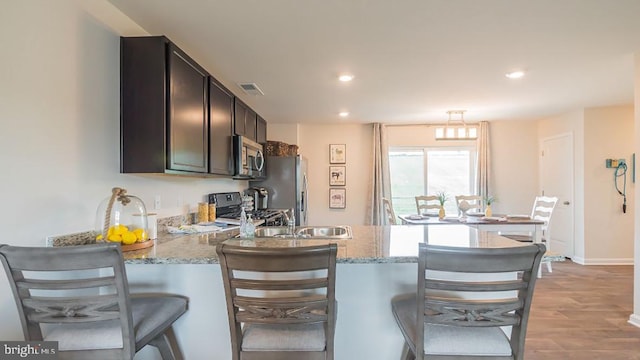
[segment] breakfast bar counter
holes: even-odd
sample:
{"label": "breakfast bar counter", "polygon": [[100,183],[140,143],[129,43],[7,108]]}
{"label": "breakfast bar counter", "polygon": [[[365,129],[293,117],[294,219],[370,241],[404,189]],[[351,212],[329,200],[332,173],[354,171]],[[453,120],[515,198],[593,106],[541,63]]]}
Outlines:
{"label": "breakfast bar counter", "polygon": [[[235,237],[238,233],[237,228],[225,231],[188,234],[171,234],[161,231],[153,247],[124,253],[126,264],[218,264],[218,259],[215,249],[220,242],[229,241],[237,245],[256,247],[294,247],[324,244],[328,242],[338,244],[338,263],[366,264],[385,263],[415,263],[417,259],[418,242],[427,242],[438,245],[468,247],[503,247],[522,246],[523,244],[490,232],[485,232],[463,225],[451,225],[446,227],[398,225],[390,226],[375,226],[351,225],[352,237],[347,239],[311,238],[266,238],[240,239]],[[53,240],[53,246],[84,244],[93,242],[93,234],[89,233],[73,238],[58,238]]]}
{"label": "breakfast bar counter", "polygon": [[[227,312],[220,268],[215,250],[217,243],[227,241],[246,246],[288,247],[313,245],[331,242],[338,244],[338,254],[336,274],[336,298],[339,304],[335,336],[335,360],[360,359],[399,359],[404,340],[394,321],[390,307],[390,300],[398,294],[416,291],[418,242],[465,247],[509,247],[527,245],[492,233],[482,231],[463,225],[439,226],[364,226],[352,225],[352,238],[345,239],[273,238],[235,239],[237,229],[218,233],[176,234],[160,233],[154,247],[125,253],[126,270],[131,292],[160,292],[180,294],[189,297],[189,309],[173,326],[176,339],[185,359],[227,360],[231,358],[231,351]],[[89,236],[75,236],[74,241],[70,238],[53,238],[51,245],[60,246],[96,242]],[[136,360],[160,359],[154,348],[149,348],[136,355]]]}

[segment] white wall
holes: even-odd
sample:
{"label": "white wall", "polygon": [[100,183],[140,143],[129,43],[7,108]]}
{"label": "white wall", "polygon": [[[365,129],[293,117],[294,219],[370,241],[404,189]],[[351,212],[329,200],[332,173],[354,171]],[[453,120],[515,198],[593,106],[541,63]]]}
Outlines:
{"label": "white wall", "polygon": [[[372,125],[350,124],[300,124],[300,135],[299,152],[308,159],[309,212],[308,223],[318,225],[343,224],[365,224],[365,217],[369,193],[372,164],[372,142],[373,130]],[[329,144],[346,144],[346,209],[329,209]]]}
{"label": "white wall", "polygon": [[[631,178],[632,169],[631,156],[634,151],[634,128],[633,105],[624,106],[593,108],[584,109],[585,144],[594,144],[584,148],[584,171],[585,187],[584,226],[585,260],[587,264],[633,264],[633,243],[635,204],[634,198],[635,186]],[[615,189],[614,182],[615,169],[605,168],[605,158],[625,159],[629,165],[627,175],[627,213],[622,212],[622,198]],[[619,189],[623,187],[623,178],[618,178]]]}
{"label": "white wall", "polygon": [[492,207],[493,213],[512,214],[530,214],[535,196],[539,194],[538,167],[538,154],[537,121],[491,121],[490,126],[491,162],[492,173],[490,181],[490,192],[497,197],[497,202]]}
{"label": "white wall", "polygon": [[269,122],[267,132],[267,140],[286,142],[284,143],[299,145],[299,124],[280,124]]}
{"label": "white wall", "polygon": [[[142,198],[148,207],[152,207],[154,196],[160,194],[162,203],[161,216],[180,214],[179,202],[193,207],[208,193],[222,191],[236,191],[247,187],[246,181],[181,177],[119,174],[119,35],[125,31],[143,32],[105,2],[81,2],[74,0],[27,0],[4,3],[0,15],[0,40],[4,54],[0,60],[0,158],[3,168],[0,174],[0,194],[4,204],[0,209],[0,217],[3,231],[0,242],[16,245],[44,245],[46,236],[90,230],[94,227],[96,209],[101,200],[110,195],[112,187],[119,186]],[[4,274],[0,278],[0,340],[22,340],[22,333]],[[91,14],[99,12],[99,20]]]}

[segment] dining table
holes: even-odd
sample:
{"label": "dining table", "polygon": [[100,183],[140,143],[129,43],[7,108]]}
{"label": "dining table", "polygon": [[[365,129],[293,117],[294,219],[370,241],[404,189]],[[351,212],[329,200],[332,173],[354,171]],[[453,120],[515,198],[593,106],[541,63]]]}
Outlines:
{"label": "dining table", "polygon": [[458,225],[463,224],[480,230],[492,232],[498,232],[502,234],[511,233],[531,233],[533,242],[537,243],[542,242],[542,227],[545,221],[533,219],[527,216],[521,215],[498,215],[489,217],[483,216],[449,217],[439,218],[438,216],[410,214],[411,215],[399,215],[398,218],[406,225]]}

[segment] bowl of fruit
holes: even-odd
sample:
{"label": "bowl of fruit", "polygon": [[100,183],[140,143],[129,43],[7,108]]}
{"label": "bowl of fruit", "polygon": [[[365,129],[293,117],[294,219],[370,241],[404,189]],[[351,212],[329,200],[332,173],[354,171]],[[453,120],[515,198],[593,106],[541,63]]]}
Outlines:
{"label": "bowl of fruit", "polygon": [[96,238],[97,242],[113,242],[122,244],[122,251],[129,251],[141,249],[153,246],[154,242],[149,237],[149,232],[147,214],[146,208],[143,201],[135,196],[127,194],[125,189],[115,187],[112,190],[112,195],[101,202],[98,208],[96,216],[96,230],[98,234]]}

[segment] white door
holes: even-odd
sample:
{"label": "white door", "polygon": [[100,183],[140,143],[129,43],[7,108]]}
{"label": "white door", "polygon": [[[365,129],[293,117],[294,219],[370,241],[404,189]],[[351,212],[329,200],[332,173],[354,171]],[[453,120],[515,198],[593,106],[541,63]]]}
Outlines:
{"label": "white door", "polygon": [[557,196],[558,201],[551,217],[549,232],[551,238],[547,246],[555,253],[571,258],[575,255],[574,248],[574,221],[573,200],[574,176],[573,135],[570,133],[542,139],[541,146],[541,193],[546,196]]}

